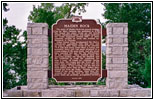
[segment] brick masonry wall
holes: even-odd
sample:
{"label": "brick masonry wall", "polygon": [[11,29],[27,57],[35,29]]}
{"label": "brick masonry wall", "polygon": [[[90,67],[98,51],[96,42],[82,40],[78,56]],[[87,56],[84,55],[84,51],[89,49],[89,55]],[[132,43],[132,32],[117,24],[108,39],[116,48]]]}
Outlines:
{"label": "brick masonry wall", "polygon": [[45,23],[28,23],[27,28],[27,37],[28,41],[27,52],[27,85],[28,89],[46,89],[48,86],[48,68],[48,54],[49,56],[48,49],[48,25]]}
{"label": "brick masonry wall", "polygon": [[127,55],[128,47],[128,24],[126,23],[110,23],[106,25],[107,29],[107,33],[106,50],[106,68],[108,72],[107,78],[106,82],[107,88],[112,89],[116,88],[119,89],[123,89],[128,87],[128,69],[127,71],[128,65],[128,59]]}

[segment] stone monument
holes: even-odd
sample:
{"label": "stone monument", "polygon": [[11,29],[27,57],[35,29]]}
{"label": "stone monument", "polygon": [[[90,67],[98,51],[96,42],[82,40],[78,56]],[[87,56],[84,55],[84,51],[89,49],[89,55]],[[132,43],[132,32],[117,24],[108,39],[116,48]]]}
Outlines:
{"label": "stone monument", "polygon": [[[22,97],[20,96],[27,97],[151,97],[151,88],[145,88],[137,87],[133,85],[128,85],[128,58],[127,54],[128,48],[128,23],[111,23],[107,24],[106,28],[107,32],[106,43],[106,66],[107,72],[106,85],[79,86],[73,85],[75,86],[62,86],[48,85],[48,67],[49,63],[48,56],[49,58],[48,39],[48,25],[44,23],[28,23],[27,28],[27,37],[28,41],[27,50],[27,86],[16,87],[10,90],[3,92],[3,96],[14,97]],[[53,43],[53,64],[52,77],[58,81],[56,82],[69,81],[77,82],[84,81],[96,81],[100,78],[102,74],[101,65],[101,32],[102,30],[100,25],[95,22],[97,21],[91,20],[85,20],[80,17],[74,17],[71,19],[59,20],[53,27],[52,33]]]}

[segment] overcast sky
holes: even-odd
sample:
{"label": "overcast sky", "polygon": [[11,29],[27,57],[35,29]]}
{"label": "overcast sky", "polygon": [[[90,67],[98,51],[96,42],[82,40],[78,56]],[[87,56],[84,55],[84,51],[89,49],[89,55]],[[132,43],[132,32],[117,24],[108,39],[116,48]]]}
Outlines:
{"label": "overcast sky", "polygon": [[[36,2],[32,3],[34,2],[29,3],[25,2],[26,3],[19,3],[13,2],[15,3],[8,3],[8,8],[11,9],[7,12],[4,12],[3,10],[3,19],[5,16],[8,20],[8,25],[14,25],[19,29],[26,30],[27,25],[28,21],[28,16],[30,15],[30,11],[32,11],[33,5],[40,5],[40,3]],[[93,19],[97,20],[99,19],[102,21],[100,22],[105,22],[105,20],[102,16],[101,14],[104,12],[104,8],[102,4],[101,6],[101,3],[97,3],[99,2],[95,3],[89,3],[89,4],[86,8],[86,12],[81,14],[83,19]],[[61,3],[55,3],[56,7],[57,6],[61,5]]]}

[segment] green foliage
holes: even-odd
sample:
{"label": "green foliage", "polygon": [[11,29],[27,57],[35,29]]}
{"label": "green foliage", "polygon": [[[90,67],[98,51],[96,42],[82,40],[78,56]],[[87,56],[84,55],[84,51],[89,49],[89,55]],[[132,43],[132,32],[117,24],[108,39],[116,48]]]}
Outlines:
{"label": "green foliage", "polygon": [[52,27],[50,26],[56,22],[56,20],[54,18],[54,12],[50,11],[52,10],[52,7],[50,7],[50,10],[48,6],[48,10],[46,6],[44,7],[42,4],[40,7],[39,5],[37,9],[34,5],[33,7],[33,11],[31,11],[31,15],[29,16],[29,20],[31,20],[36,23],[48,23],[50,29]]}
{"label": "green foliage", "polygon": [[7,3],[3,3],[3,10],[6,12],[10,10],[7,8],[8,4]]}
{"label": "green foliage", "polygon": [[53,78],[49,78],[48,84],[51,85],[57,85],[57,83]]}
{"label": "green foliage", "polygon": [[20,34],[20,30],[18,28],[17,30],[15,26],[8,26],[7,23],[8,21],[5,19],[2,21],[6,24],[3,24],[3,30],[4,28],[3,37],[3,88],[6,89],[14,87],[18,85],[25,85],[27,80],[27,75],[26,73],[27,69],[26,64],[27,52],[26,41],[25,39],[22,43],[20,40],[20,39],[25,37],[27,33],[25,31],[22,36],[21,34],[20,36],[19,32]]}
{"label": "green foliage", "polygon": [[106,69],[106,56],[103,52],[102,55],[102,69]]}
{"label": "green foliage", "polygon": [[85,7],[85,6],[89,4],[83,3],[65,3],[63,4],[59,7],[57,7],[55,8],[56,16],[55,15],[56,19],[57,20],[63,18],[70,18],[76,14],[74,13],[78,12],[79,15],[82,13],[86,12]]}
{"label": "green foliage", "polygon": [[149,88],[151,88],[151,56],[147,57],[145,59],[145,66],[144,70],[141,70],[142,74],[143,74],[144,78],[145,79],[147,83]]}
{"label": "green foliage", "polygon": [[52,51],[51,53],[52,49],[52,38],[50,37],[48,37],[49,44],[48,42],[49,49],[48,47],[49,51],[49,68],[51,71],[52,67]]}
{"label": "green foliage", "polygon": [[99,80],[98,81],[96,84],[97,85],[106,85],[106,78],[103,78]]}
{"label": "green foliage", "polygon": [[146,57],[151,55],[151,15],[151,4],[149,3],[108,3],[110,4],[106,3],[104,4],[105,8],[105,13],[102,15],[107,19],[108,19],[107,23],[112,22],[116,22],[116,23],[120,22],[124,22],[128,23],[128,48],[129,46],[128,55],[128,72],[129,83],[132,84],[139,84],[140,86],[147,87],[147,82],[142,74],[139,70],[140,69],[144,70],[145,61]]}
{"label": "green foliage", "polygon": [[65,3],[63,4],[59,7],[55,7],[53,3],[42,3],[41,6],[38,6],[37,9],[34,5],[33,7],[33,11],[31,11],[29,17],[27,18],[33,22],[38,23],[47,23],[49,27],[49,30],[53,24],[59,19],[65,18],[69,18],[73,16],[78,10],[79,14],[86,11],[85,8],[85,6],[88,4],[84,3]]}
{"label": "green foliage", "polygon": [[106,78],[102,78],[100,79],[96,82],[76,82],[75,85],[105,85],[106,84],[105,81],[106,83]]}
{"label": "green foliage", "polygon": [[8,21],[5,17],[3,20],[3,27],[5,30],[5,27],[8,22]]}

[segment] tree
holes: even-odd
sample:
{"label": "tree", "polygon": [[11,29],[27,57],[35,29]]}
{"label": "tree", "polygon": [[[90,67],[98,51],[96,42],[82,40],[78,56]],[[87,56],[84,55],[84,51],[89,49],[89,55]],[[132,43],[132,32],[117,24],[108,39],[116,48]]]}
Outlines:
{"label": "tree", "polygon": [[[27,72],[26,62],[27,54],[26,38],[27,32],[25,31],[21,36],[20,34],[21,30],[18,29],[14,26],[9,26],[7,25],[8,21],[5,17],[5,19],[3,19],[3,89],[7,89],[20,85],[26,85],[27,77],[26,71]],[[19,40],[24,37],[23,42]]]}
{"label": "tree", "polygon": [[3,9],[5,12],[10,10],[7,8],[8,4],[7,3],[3,3]]}
{"label": "tree", "polygon": [[79,15],[82,13],[86,12],[85,7],[85,6],[89,5],[85,3],[65,3],[63,4],[59,7],[57,7],[55,8],[56,16],[55,15],[56,19],[57,20],[61,18],[70,18],[76,14],[74,13],[78,12]]}
{"label": "tree", "polygon": [[24,34],[22,35],[19,35],[20,31],[18,28],[17,30],[15,26],[11,26],[5,25],[5,30],[3,34],[3,83],[4,89],[11,88],[18,85],[25,85],[26,83],[26,69],[27,71],[26,64],[26,59],[27,55],[26,52],[27,48],[26,45],[26,41],[22,42],[20,41],[20,37],[25,37],[24,35],[26,35],[26,32],[22,33]]}
{"label": "tree", "polygon": [[33,11],[31,11],[29,16],[28,19],[33,22],[37,23],[41,22],[39,23],[47,23],[49,27],[50,30],[51,28],[51,26],[55,23],[56,23],[57,20],[63,18],[69,18],[73,16],[78,10],[79,14],[86,11],[85,8],[85,6],[88,4],[84,3],[67,3],[63,4],[59,7],[55,7],[53,3],[43,3],[39,6],[38,7],[37,9],[34,5],[33,7]]}
{"label": "tree", "polygon": [[38,7],[37,9],[34,5],[33,7],[33,11],[31,11],[31,13],[29,17],[28,16],[29,20],[33,21],[31,22],[40,23],[46,23],[50,26],[48,27],[51,28],[51,25],[55,23],[55,21],[54,14],[56,14],[52,11],[53,9],[53,4],[50,5],[52,6],[48,6],[48,3],[45,7],[44,3],[43,5],[39,6]]}
{"label": "tree", "polygon": [[114,22],[124,22],[128,23],[128,49],[129,47],[128,54],[128,75],[128,79],[130,84],[139,84],[140,86],[147,87],[148,85],[146,80],[140,70],[141,69],[142,71],[145,67],[145,59],[151,55],[151,4],[149,3],[106,3],[102,5],[106,6],[105,7],[105,13],[102,15],[109,20],[105,23]]}
{"label": "tree", "polygon": [[150,56],[146,58],[145,59],[145,69],[140,71],[142,72],[142,73],[148,84],[149,89],[151,86],[151,56]]}

